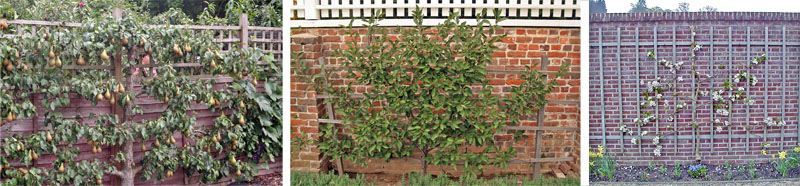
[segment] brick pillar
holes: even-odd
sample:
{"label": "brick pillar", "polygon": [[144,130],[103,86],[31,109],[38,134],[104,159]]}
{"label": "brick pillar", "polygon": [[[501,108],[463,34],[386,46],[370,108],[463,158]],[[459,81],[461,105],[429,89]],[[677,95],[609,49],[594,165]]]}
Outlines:
{"label": "brick pillar", "polygon": [[[291,36],[291,51],[295,54],[303,53],[300,59],[292,58],[291,83],[291,137],[293,142],[296,137],[308,139],[317,139],[319,136],[319,126],[318,119],[320,114],[319,109],[322,102],[316,99],[317,92],[311,88],[309,83],[297,77],[306,76],[298,69],[304,69],[299,66],[299,59],[309,67],[318,64],[318,58],[322,56],[322,41],[320,36],[313,34],[304,33]],[[291,169],[303,171],[316,172],[325,171],[327,168],[324,163],[323,156],[315,145],[309,143],[306,147],[299,149],[292,147],[291,156]],[[312,68],[309,74],[318,74],[320,70],[316,68]]]}

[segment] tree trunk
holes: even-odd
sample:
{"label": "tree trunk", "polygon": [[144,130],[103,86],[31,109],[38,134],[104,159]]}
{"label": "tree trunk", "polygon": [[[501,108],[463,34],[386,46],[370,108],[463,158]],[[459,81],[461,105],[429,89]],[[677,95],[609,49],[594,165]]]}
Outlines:
{"label": "tree trunk", "polygon": [[422,164],[422,175],[426,175],[427,173],[427,161],[426,163],[427,152],[425,151],[422,152],[422,162],[421,160]]}
{"label": "tree trunk", "polygon": [[134,156],[133,143],[131,140],[127,140],[124,145],[124,151],[126,160],[123,166],[122,174],[120,178],[121,180],[121,185],[126,186],[133,186],[134,184],[134,180],[136,172],[136,170],[134,170]]}

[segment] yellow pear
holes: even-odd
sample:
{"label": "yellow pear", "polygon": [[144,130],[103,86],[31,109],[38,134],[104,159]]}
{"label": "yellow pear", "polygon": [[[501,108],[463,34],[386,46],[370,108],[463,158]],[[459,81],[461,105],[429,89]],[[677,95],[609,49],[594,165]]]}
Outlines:
{"label": "yellow pear", "polygon": [[190,53],[192,52],[192,48],[191,47],[188,43],[184,45],[184,48],[185,52]]}
{"label": "yellow pear", "polygon": [[172,49],[175,54],[180,57],[184,56],[183,55],[183,53],[178,45],[179,44],[173,44],[173,48]]}
{"label": "yellow pear", "polygon": [[48,55],[50,59],[51,57],[51,59],[56,57],[56,56],[53,50],[53,48],[51,45]]}
{"label": "yellow pear", "polygon": [[104,95],[106,99],[110,99],[111,97],[111,95],[109,90],[108,87]]}
{"label": "yellow pear", "polygon": [[83,55],[79,55],[79,57],[77,61],[77,65],[85,65],[86,63],[82,56]]}
{"label": "yellow pear", "polygon": [[101,53],[100,55],[101,59],[106,61],[110,59],[110,57],[108,55],[106,50],[104,49]]}
{"label": "yellow pear", "polygon": [[62,165],[61,163],[58,169],[58,172],[61,173],[62,173],[66,170],[65,169],[63,162]]}

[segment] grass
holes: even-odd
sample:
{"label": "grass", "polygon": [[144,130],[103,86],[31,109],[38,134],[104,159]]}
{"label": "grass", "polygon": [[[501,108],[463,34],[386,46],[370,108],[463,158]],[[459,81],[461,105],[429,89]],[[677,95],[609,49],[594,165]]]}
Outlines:
{"label": "grass", "polygon": [[352,185],[367,186],[374,185],[376,184],[367,181],[363,175],[356,175],[355,179],[345,176],[341,177],[335,174],[322,174],[303,172],[299,172],[293,171],[291,174],[291,185],[298,186],[315,186],[319,185],[340,186],[354,186]]}
{"label": "grass", "polygon": [[[483,179],[467,176],[463,176],[455,180],[445,177],[434,177],[431,175],[422,175],[414,173],[404,176],[401,182],[396,185],[409,186],[474,186],[482,185],[501,186],[517,186],[520,180],[524,186],[557,185],[579,185],[581,181],[577,178],[555,179],[536,179],[524,178],[521,180],[511,177],[500,177],[492,179]],[[337,186],[354,185],[358,186],[375,185],[375,183],[367,181],[363,175],[358,175],[352,178],[346,176],[342,177],[334,174],[322,174],[303,172],[292,172],[291,177],[291,185],[296,186],[329,185]]]}

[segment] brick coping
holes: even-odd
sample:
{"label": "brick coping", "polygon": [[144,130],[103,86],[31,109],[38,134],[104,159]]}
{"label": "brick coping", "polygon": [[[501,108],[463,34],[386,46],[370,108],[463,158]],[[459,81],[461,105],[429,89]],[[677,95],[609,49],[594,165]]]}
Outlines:
{"label": "brick coping", "polygon": [[646,13],[612,13],[590,14],[590,22],[594,23],[605,22],[636,22],[669,21],[777,21],[800,22],[800,13],[776,12],[650,12]]}

